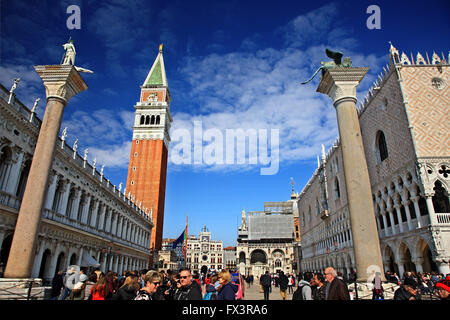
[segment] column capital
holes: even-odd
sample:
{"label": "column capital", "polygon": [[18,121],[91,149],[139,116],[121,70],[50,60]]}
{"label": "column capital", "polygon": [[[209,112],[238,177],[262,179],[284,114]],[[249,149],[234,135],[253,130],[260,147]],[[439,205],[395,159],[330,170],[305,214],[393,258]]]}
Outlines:
{"label": "column capital", "polygon": [[79,73],[73,65],[38,65],[40,66],[33,66],[43,81],[46,91],[47,100],[50,98],[57,98],[62,100],[66,105],[71,97],[87,89],[87,86]]}
{"label": "column capital", "polygon": [[336,68],[328,69],[323,76],[321,80],[317,89],[317,92],[322,93],[328,95],[332,99],[335,106],[338,101],[344,99],[352,99],[356,104],[356,88],[367,73],[369,69],[368,67],[360,67],[358,68]]}

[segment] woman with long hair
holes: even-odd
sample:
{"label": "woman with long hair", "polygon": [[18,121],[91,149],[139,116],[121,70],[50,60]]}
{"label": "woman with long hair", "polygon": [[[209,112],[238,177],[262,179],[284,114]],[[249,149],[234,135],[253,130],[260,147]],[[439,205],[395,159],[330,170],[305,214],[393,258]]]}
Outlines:
{"label": "woman with long hair", "polygon": [[137,292],[140,288],[140,286],[138,282],[138,278],[137,276],[133,274],[129,274],[125,279],[124,283],[123,284],[112,297],[112,300],[133,300],[136,296]]}
{"label": "woman with long hair", "polygon": [[105,300],[109,293],[106,277],[102,273],[97,281],[97,283],[92,287],[91,292],[92,300]]}

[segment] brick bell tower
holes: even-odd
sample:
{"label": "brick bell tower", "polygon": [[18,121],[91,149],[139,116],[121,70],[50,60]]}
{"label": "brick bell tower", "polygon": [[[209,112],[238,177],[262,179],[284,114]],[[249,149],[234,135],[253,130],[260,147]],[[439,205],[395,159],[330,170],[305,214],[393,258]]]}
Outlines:
{"label": "brick bell tower", "polygon": [[154,225],[151,236],[150,245],[151,250],[150,259],[150,267],[153,267],[153,259],[155,252],[161,249],[163,231],[165,196],[166,179],[168,155],[168,147],[170,140],[169,132],[172,119],[169,109],[171,98],[168,87],[162,51],[162,45],[160,45],[158,54],[141,88],[140,100],[135,106],[135,119],[133,129],[132,143],[126,187],[126,194],[131,196],[135,203],[152,215]]}

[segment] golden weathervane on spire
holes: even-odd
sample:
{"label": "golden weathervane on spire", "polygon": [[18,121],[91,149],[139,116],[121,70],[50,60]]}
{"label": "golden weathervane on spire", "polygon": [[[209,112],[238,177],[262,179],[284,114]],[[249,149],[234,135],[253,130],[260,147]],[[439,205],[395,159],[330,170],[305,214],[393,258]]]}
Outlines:
{"label": "golden weathervane on spire", "polygon": [[163,44],[160,44],[159,47],[159,52],[162,52]]}

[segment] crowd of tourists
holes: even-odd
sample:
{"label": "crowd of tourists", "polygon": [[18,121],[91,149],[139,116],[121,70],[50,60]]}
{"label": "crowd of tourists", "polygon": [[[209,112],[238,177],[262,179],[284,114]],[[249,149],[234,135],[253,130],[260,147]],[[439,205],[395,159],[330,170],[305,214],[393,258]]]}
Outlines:
{"label": "crowd of tourists", "polygon": [[[292,300],[348,300],[356,298],[352,288],[349,291],[349,285],[355,282],[355,273],[348,277],[328,266],[323,273],[304,272],[296,276],[291,274],[285,275],[282,272],[272,275],[268,271],[263,275],[259,279],[261,289],[260,293],[264,293],[264,299],[269,301],[269,296],[272,291],[272,286],[279,287],[282,299],[286,300],[286,292],[292,293],[292,289],[296,288],[292,296]],[[450,299],[450,274],[446,275],[434,273],[423,273],[405,272],[401,280],[397,274],[386,271],[385,276],[386,280],[384,284],[389,283],[393,283],[397,285],[393,298],[395,300],[420,300],[428,296],[430,300],[435,299],[447,300]],[[372,283],[372,300],[385,300],[383,280],[380,273],[376,273]]]}
{"label": "crowd of tourists", "polygon": [[100,269],[94,270],[88,277],[84,270],[77,270],[72,267],[65,272],[59,271],[52,280],[51,300],[58,300],[234,300],[243,298],[242,288],[239,281],[232,281],[232,275],[227,269],[220,272],[203,275],[196,273],[192,274],[187,268],[176,271],[169,270],[160,272],[153,270],[127,271],[120,275],[110,271],[105,274]]}
{"label": "crowd of tourists", "polygon": [[[105,274],[99,269],[95,270],[88,276],[84,270],[77,270],[72,267],[65,272],[60,271],[53,279],[52,284],[51,299],[56,300],[238,300],[243,298],[245,287],[252,287],[254,279],[252,275],[240,277],[234,280],[229,270],[205,274],[191,273],[190,269],[185,268],[178,271],[167,270],[158,272],[154,270],[127,271],[120,275],[110,271]],[[283,300],[287,300],[287,293],[292,294],[292,300],[350,300],[354,298],[354,292],[348,289],[350,284],[355,281],[354,277],[346,278],[332,267],[328,267],[321,273],[304,272],[298,275],[279,273],[271,275],[268,271],[259,278],[260,291],[263,295],[265,300],[268,300],[273,287],[279,287],[280,293]],[[393,300],[421,300],[425,298],[446,300],[450,299],[450,274],[424,273],[405,272],[401,280],[396,273],[386,271],[385,276],[386,281],[382,281],[381,274],[377,273],[373,281],[372,300],[381,300],[385,299],[384,286],[388,283],[395,283],[398,287],[394,293]]]}

